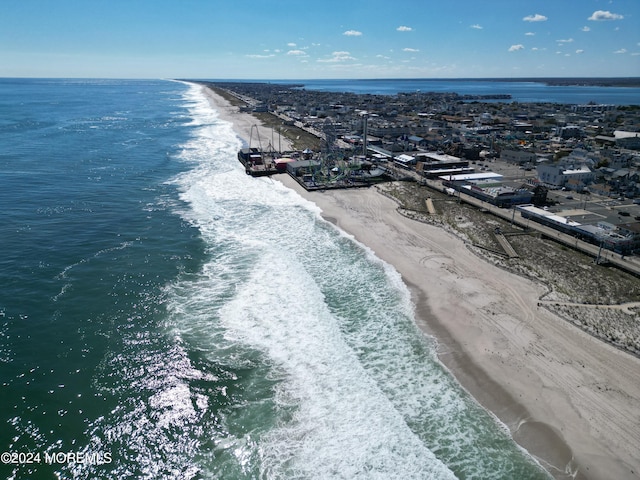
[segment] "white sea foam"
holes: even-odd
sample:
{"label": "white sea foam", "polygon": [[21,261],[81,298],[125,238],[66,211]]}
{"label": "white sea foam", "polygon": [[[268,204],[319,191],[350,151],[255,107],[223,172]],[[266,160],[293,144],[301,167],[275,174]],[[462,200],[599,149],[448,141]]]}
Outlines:
{"label": "white sea foam", "polygon": [[409,428],[402,417],[361,364],[357,356],[343,340],[338,322],[329,310],[315,281],[295,257],[275,252],[258,259],[250,276],[234,298],[221,309],[221,318],[230,339],[250,345],[264,352],[285,373],[286,379],[278,386],[279,401],[297,406],[293,421],[274,430],[267,436],[263,449],[264,470],[282,472],[282,478],[299,475],[305,478],[356,478],[361,475],[370,478],[442,478],[453,477]]}
{"label": "white sea foam", "polygon": [[[229,124],[210,114],[210,107],[196,86],[187,94],[198,127],[194,138],[185,147],[181,159],[194,167],[176,179],[185,207],[181,215],[198,228],[208,248],[209,260],[198,275],[171,286],[170,304],[176,335],[211,359],[241,370],[256,369],[258,356],[274,387],[254,384],[262,394],[243,404],[244,413],[220,412],[226,433],[213,440],[219,454],[235,459],[240,469],[255,468],[259,478],[454,478],[453,469],[468,478],[484,478],[499,469],[493,456],[484,454],[507,438],[462,390],[435,359],[432,346],[416,328],[408,290],[395,269],[377,259],[372,252],[320,218],[318,208],[278,182],[247,177],[235,157],[241,143]],[[259,416],[271,411],[269,420]],[[510,478],[503,472],[495,478]],[[243,354],[254,350],[254,357]],[[505,460],[505,472],[511,468]]]}
{"label": "white sea foam", "polygon": [[[293,418],[264,435],[259,445],[262,472],[272,472],[274,478],[358,478],[454,478],[451,473],[409,428],[401,415],[361,365],[357,355],[343,340],[338,320],[327,305],[324,294],[307,269],[306,261],[316,262],[315,253],[320,247],[329,255],[340,255],[340,242],[352,240],[339,234],[320,219],[317,207],[277,182],[247,177],[235,158],[240,143],[227,125],[209,116],[214,125],[203,123],[197,137],[183,153],[182,160],[200,162],[196,168],[177,179],[183,190],[182,198],[191,208],[186,214],[212,246],[213,259],[203,270],[204,277],[190,287],[191,303],[188,317],[192,329],[195,321],[208,322],[217,319],[219,323],[211,326],[211,331],[222,331],[227,345],[241,344],[263,352],[283,378],[277,386],[275,401],[283,408],[294,407]],[[208,316],[194,315],[204,305],[215,306],[219,309]],[[209,107],[195,101],[191,104],[195,114],[207,112]],[[343,268],[343,259],[336,256],[336,263],[327,262],[329,268]],[[244,443],[246,439],[238,438],[231,444],[234,448]],[[388,280],[400,288],[399,275]],[[224,280],[234,281],[232,287]]]}

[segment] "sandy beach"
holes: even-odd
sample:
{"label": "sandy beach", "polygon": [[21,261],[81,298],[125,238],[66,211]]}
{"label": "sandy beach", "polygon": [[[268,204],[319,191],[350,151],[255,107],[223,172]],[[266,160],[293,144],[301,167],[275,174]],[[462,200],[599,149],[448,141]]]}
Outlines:
{"label": "sandy beach", "polygon": [[[473,397],[509,428],[514,439],[540,461],[556,479],[640,479],[640,360],[592,337],[537,304],[544,290],[542,286],[493,266],[467,249],[463,241],[442,229],[403,217],[396,211],[397,203],[379,192],[377,188],[307,192],[285,173],[272,178],[294,189],[320,207],[325,218],[373,250],[377,256],[395,267],[411,290],[416,309],[416,321],[425,332],[438,340],[438,357]],[[209,99],[222,118],[232,122],[238,135],[248,141],[251,128],[258,120],[239,110],[205,87]],[[283,150],[291,148],[283,137]],[[270,128],[259,134],[269,137]]]}
{"label": "sandy beach", "polygon": [[[257,127],[258,134],[261,141],[262,147],[266,149],[267,145],[271,142],[273,135],[272,129],[264,126],[253,116],[240,111],[238,107],[232,105],[219,95],[218,95],[209,88],[203,87],[203,91],[211,103],[219,113],[220,118],[234,123],[234,129],[239,136],[249,144],[250,140],[253,140],[253,147],[258,146],[256,135],[256,130],[254,129],[252,139],[252,127]],[[286,136],[281,136],[276,140],[272,141],[275,147],[279,148],[284,152],[293,150],[292,143]]]}

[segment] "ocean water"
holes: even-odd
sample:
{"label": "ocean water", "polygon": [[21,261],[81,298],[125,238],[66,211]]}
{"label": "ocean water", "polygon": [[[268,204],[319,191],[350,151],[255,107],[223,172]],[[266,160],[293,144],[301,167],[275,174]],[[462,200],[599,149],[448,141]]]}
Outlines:
{"label": "ocean water", "polygon": [[461,95],[479,95],[508,94],[512,97],[507,100],[494,100],[505,102],[577,104],[586,104],[593,102],[600,104],[627,105],[640,105],[640,87],[608,87],[585,85],[548,85],[543,82],[531,81],[514,81],[475,79],[367,79],[363,80],[317,80],[283,81],[282,83],[295,83],[304,85],[304,89],[332,92],[348,92],[362,94],[394,95],[401,92],[416,92],[457,93]]}
{"label": "ocean water", "polygon": [[249,178],[235,157],[242,143],[228,122],[221,121],[197,86],[170,81],[4,80],[0,80],[0,208],[2,212],[0,263],[0,436],[1,478],[350,479],[543,479],[549,475],[510,438],[505,428],[470,397],[436,359],[434,342],[416,327],[409,292],[394,269],[376,258],[371,251],[321,218],[318,208],[272,178]]}

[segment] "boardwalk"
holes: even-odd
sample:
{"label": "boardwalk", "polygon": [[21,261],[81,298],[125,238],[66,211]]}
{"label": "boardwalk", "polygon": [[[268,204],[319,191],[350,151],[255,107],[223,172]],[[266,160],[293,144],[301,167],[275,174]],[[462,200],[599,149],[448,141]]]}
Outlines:
{"label": "boardwalk", "polygon": [[495,236],[509,258],[518,258],[519,256],[505,236],[501,233],[495,233]]}
{"label": "boardwalk", "polygon": [[[600,263],[608,263],[640,277],[640,259],[634,256],[627,257],[584,241],[580,240],[573,236],[558,231],[552,228],[522,217],[519,211],[514,208],[509,209],[498,207],[466,194],[456,191],[456,195],[460,201],[486,210],[491,213],[525,229],[537,231],[549,238],[594,257]],[[423,177],[422,182],[435,190],[442,191],[443,188],[440,182],[432,180],[425,180]]]}

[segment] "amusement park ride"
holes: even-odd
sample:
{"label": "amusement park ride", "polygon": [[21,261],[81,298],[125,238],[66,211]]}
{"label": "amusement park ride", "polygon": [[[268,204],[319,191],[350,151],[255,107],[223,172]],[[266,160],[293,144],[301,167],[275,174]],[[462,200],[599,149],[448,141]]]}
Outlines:
{"label": "amusement park ride", "polygon": [[[315,156],[311,150],[305,150],[302,154],[304,161],[296,162],[293,157],[301,157],[299,152],[286,156],[281,156],[273,147],[271,143],[263,150],[257,125],[252,126],[249,147],[241,149],[238,153],[238,159],[244,165],[246,173],[253,176],[262,176],[288,172],[303,186],[307,189],[347,188],[351,187],[366,186],[381,179],[385,174],[385,170],[366,160],[366,139],[364,144],[363,155],[357,155],[354,150],[349,157],[345,149],[338,147],[338,139],[334,125],[328,118],[323,125],[321,151]],[[254,130],[258,147],[253,146]],[[366,118],[365,120],[365,139],[366,137]]]}

